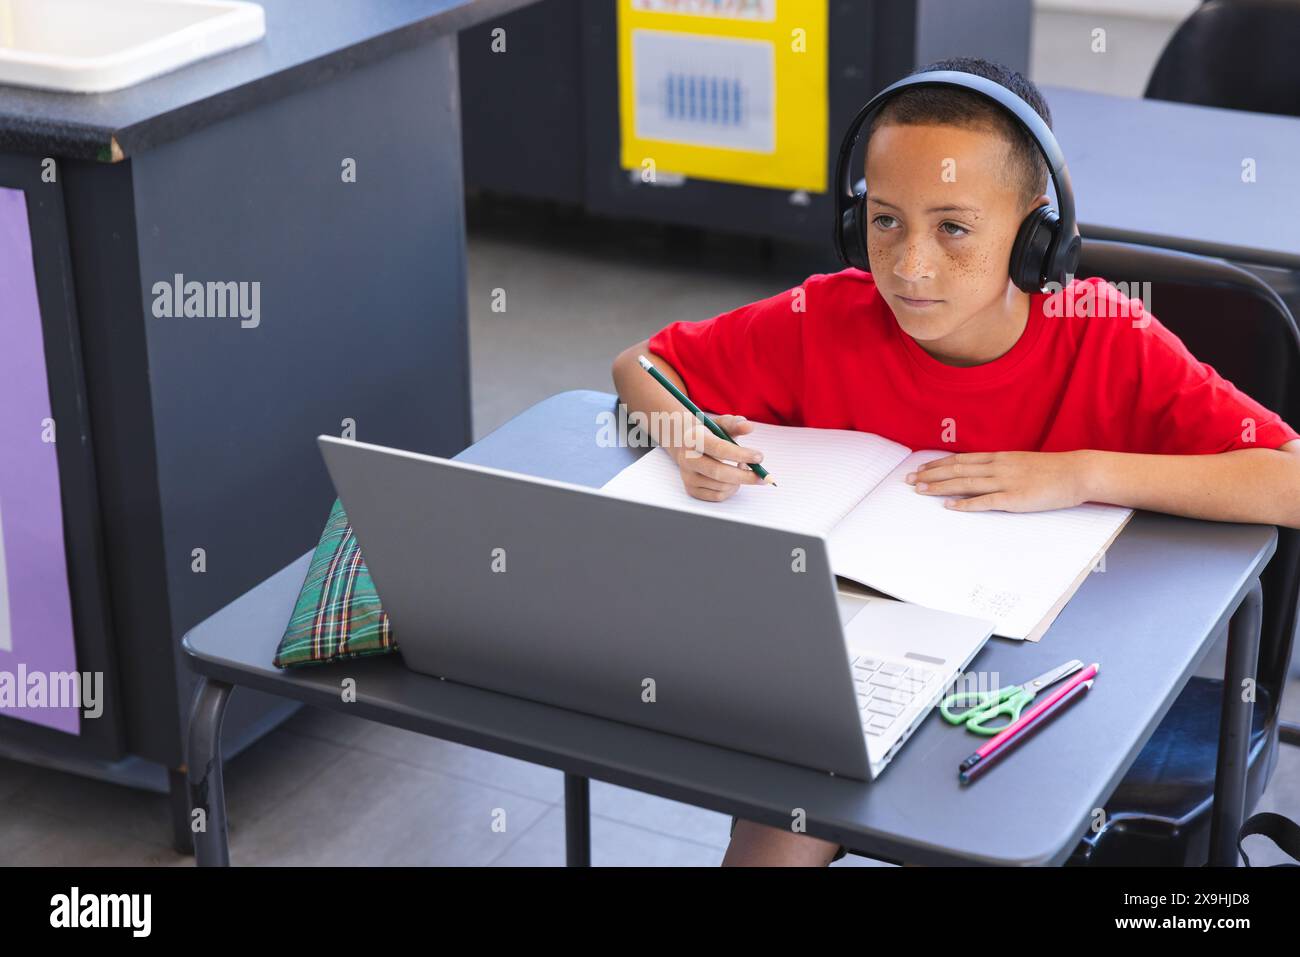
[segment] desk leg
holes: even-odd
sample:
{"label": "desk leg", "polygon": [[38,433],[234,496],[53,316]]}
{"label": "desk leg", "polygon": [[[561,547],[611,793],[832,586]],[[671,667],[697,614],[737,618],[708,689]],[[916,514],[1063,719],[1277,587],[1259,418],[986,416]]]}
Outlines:
{"label": "desk leg", "polygon": [[194,695],[188,732],[188,749],[187,762],[191,811],[201,809],[205,817],[205,828],[194,835],[195,862],[198,867],[230,866],[225,800],[222,773],[220,738],[224,713],[233,687],[228,683],[200,676]]}
{"label": "desk leg", "polygon": [[581,776],[566,773],[564,777],[566,834],[566,866],[575,867],[590,867],[590,825],[589,802],[589,780]]}
{"label": "desk leg", "polygon": [[169,799],[173,832],[173,848],[177,853],[188,856],[194,855],[194,843],[190,823],[190,802],[188,790],[188,771],[183,763],[180,768],[168,768]]}
{"label": "desk leg", "polygon": [[1208,865],[1236,867],[1238,863],[1237,833],[1244,816],[1250,733],[1254,703],[1244,700],[1244,680],[1256,678],[1261,628],[1262,588],[1258,579],[1230,619],[1228,637],[1212,817]]}

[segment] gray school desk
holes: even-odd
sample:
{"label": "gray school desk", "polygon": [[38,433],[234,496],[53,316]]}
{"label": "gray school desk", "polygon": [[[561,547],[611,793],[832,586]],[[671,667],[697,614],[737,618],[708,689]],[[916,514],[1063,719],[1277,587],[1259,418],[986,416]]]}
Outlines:
{"label": "gray school desk", "polygon": [[[188,769],[192,807],[205,809],[206,827],[194,840],[198,865],[229,864],[220,756],[220,720],[234,685],[255,689],[563,770],[565,775],[567,863],[589,864],[588,779],[593,778],[778,826],[789,826],[792,807],[806,809],[808,831],[883,859],[920,864],[1061,864],[1224,628],[1229,628],[1228,688],[1255,674],[1259,635],[1259,575],[1276,547],[1275,527],[1202,522],[1139,512],[1108,550],[1104,571],[1092,573],[1039,644],[992,639],[970,668],[997,671],[1003,681],[1025,679],[1071,658],[1101,662],[1100,678],[1085,697],[968,787],[958,786],[956,767],[983,740],[930,715],[875,783],[865,783],[411,672],[393,655],[281,673],[270,662],[310,562],[309,552],[193,629],[182,640],[190,667],[200,675],[192,712]],[[457,456],[460,460],[598,487],[637,455],[636,449],[596,446],[597,415],[615,411],[615,396],[592,390],[559,393],[529,409]],[[1227,694],[1216,784],[1213,862],[1236,864],[1235,836],[1242,814],[1250,706]],[[341,701],[340,678],[356,678],[357,701]]]}
{"label": "gray school desk", "polygon": [[[1139,243],[1254,264],[1300,271],[1300,163],[1300,118],[1107,95],[1047,85],[1042,89],[1053,114],[1053,129],[1068,162],[1084,244],[1090,238]],[[1255,182],[1242,182],[1242,163],[1248,158],[1254,161]],[[1111,277],[1132,281],[1144,277]]]}

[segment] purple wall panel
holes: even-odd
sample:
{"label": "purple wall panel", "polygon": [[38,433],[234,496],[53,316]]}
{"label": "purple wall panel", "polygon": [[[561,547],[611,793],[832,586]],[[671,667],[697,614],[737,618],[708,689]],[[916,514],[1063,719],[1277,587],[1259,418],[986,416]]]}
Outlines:
{"label": "purple wall panel", "polygon": [[45,421],[52,417],[28,219],[24,192],[0,187],[0,713],[74,734],[81,733],[78,707],[19,707],[9,705],[4,695],[11,692],[18,702],[23,676],[74,672],[76,661],[55,443],[46,440]]}

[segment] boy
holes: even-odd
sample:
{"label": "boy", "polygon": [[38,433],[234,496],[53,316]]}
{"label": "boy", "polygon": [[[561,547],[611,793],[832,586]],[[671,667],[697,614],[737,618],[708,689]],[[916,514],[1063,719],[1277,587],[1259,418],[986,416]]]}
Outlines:
{"label": "boy", "polygon": [[[946,496],[955,510],[1037,511],[1095,501],[1213,520],[1267,523],[1300,528],[1300,434],[1201,362],[1153,316],[1103,280],[1074,280],[1063,294],[1025,293],[1013,284],[1007,272],[1013,240],[1026,213],[1048,201],[1046,164],[1027,132],[991,101],[962,89],[930,87],[902,91],[886,103],[867,130],[865,228],[872,273],[852,268],[810,277],[794,289],[701,322],[675,322],[617,356],[613,379],[628,412],[684,412],[636,363],[641,352],[703,409],[722,413],[718,423],[738,438],[752,429],[743,416],[771,423],[873,432],[915,448],[951,448],[954,452],[906,477],[919,494]],[[761,450],[720,441],[687,417],[677,436],[653,436],[675,459],[689,495],[719,502],[760,479],[743,465],[762,461]],[[845,853],[834,843],[740,819],[722,864],[828,864]],[[1018,73],[982,60],[959,57],[924,69],[965,71],[991,79],[1018,94],[1051,125],[1050,112],[1037,88]]]}

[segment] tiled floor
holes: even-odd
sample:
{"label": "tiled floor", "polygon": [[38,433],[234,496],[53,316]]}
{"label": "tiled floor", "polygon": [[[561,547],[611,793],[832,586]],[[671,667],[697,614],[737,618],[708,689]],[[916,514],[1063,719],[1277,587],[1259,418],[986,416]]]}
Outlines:
{"label": "tiled floor", "polygon": [[[572,388],[612,389],[608,368],[614,354],[676,318],[701,318],[777,292],[833,265],[824,254],[687,231],[596,220],[578,222],[564,212],[482,203],[471,203],[469,277],[476,438],[550,393]],[[345,716],[305,708],[226,766],[232,860],[239,864],[557,865],[564,861],[561,773]],[[166,797],[0,759],[0,864],[191,865],[172,850]],[[728,817],[594,781],[591,788],[593,864],[717,865],[728,840]],[[1262,807],[1300,818],[1300,749],[1285,749]],[[1300,681],[1293,681],[1286,704],[1291,720],[1300,720]],[[835,866],[872,866],[880,863],[849,856]],[[505,290],[505,312],[490,308],[497,290]],[[1280,855],[1261,852],[1259,864],[1282,859]],[[1214,674],[1215,655],[1202,673]]]}

